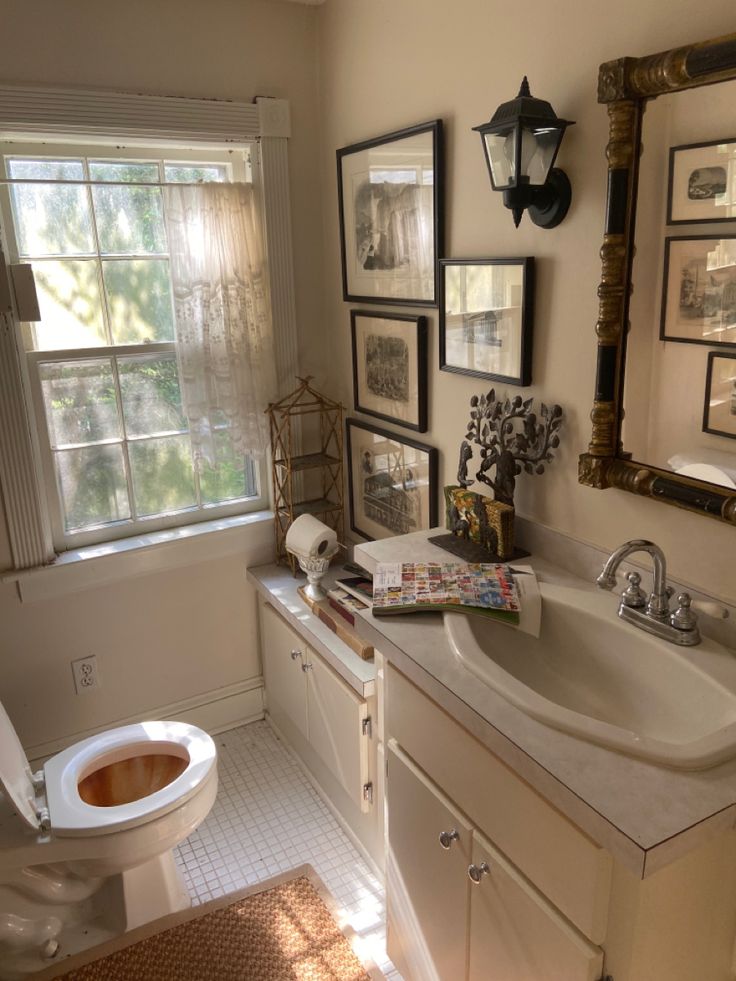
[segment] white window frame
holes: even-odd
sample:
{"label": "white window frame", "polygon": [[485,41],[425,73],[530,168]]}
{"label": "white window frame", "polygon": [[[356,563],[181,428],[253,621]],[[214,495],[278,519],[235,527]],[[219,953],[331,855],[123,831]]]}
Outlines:
{"label": "white window frame", "polygon": [[[0,86],[0,138],[18,141],[75,142],[114,147],[124,143],[129,147],[158,147],[174,158],[182,147],[222,149],[256,144],[260,152],[259,181],[267,249],[279,394],[287,392],[298,370],[296,321],[288,169],[289,107],[287,101],[260,98],[249,104],[78,90],[61,90],[32,87]],[[31,569],[54,561],[57,553],[43,489],[45,480],[33,424],[19,404],[19,394],[29,381],[22,378],[24,355],[19,351],[16,330],[8,330],[19,321],[4,262],[0,264],[0,478],[15,570]],[[183,512],[171,516],[171,524],[186,525],[190,514]],[[264,473],[261,485],[262,493],[271,493]],[[141,535],[140,528],[129,533]]]}
{"label": "white window frame", "polygon": [[[54,547],[57,553],[107,541],[147,534],[164,529],[263,509],[269,502],[268,476],[265,458],[254,460],[257,493],[248,497],[210,505],[197,505],[166,514],[140,516],[135,514],[135,499],[127,448],[124,452],[126,485],[133,512],[130,518],[70,531],[66,530],[61,501],[62,497],[48,428],[38,365],[44,363],[176,353],[175,341],[144,344],[111,344],[88,348],[36,349],[25,351],[23,375],[27,398],[33,408],[32,417],[39,468],[44,488]],[[218,151],[208,148],[110,146],[106,144],[23,143],[12,141],[0,141],[0,158],[77,160],[82,159],[156,162],[162,180],[162,162],[190,164],[219,164],[227,166],[230,180],[246,180],[249,168],[252,185],[258,186],[258,148],[256,143],[234,150]],[[20,256],[12,211],[10,185],[1,185],[0,190],[0,222],[11,263],[34,264],[34,257]],[[19,332],[18,347],[23,350],[23,323],[15,325]],[[120,405],[119,412],[123,428],[122,443],[128,443]],[[8,177],[7,166],[0,166],[0,176]],[[99,253],[88,258],[97,262],[103,261]],[[246,163],[245,154],[249,150],[250,168]],[[87,176],[79,184],[86,186]]]}

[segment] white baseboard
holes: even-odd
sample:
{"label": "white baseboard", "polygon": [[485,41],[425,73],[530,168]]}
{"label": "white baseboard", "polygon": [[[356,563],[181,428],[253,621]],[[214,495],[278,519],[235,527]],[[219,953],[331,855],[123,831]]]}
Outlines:
{"label": "white baseboard", "polygon": [[25,747],[26,753],[34,770],[41,766],[47,758],[74,743],[104,730],[148,719],[177,720],[198,726],[211,734],[215,734],[264,718],[264,685],[262,675],[251,679],[211,691],[125,718],[114,720],[110,724],[71,734],[58,739]]}

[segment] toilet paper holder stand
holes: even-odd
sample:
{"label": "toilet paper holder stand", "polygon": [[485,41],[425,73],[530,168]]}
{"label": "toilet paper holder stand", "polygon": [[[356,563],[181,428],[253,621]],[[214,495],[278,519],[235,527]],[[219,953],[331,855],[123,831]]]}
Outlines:
{"label": "toilet paper holder stand", "polygon": [[307,577],[307,584],[304,588],[305,595],[314,602],[325,599],[327,594],[321,585],[321,581],[330,565],[331,560],[339,549],[340,545],[336,544],[330,554],[307,556],[292,552],[297,560],[300,567]]}

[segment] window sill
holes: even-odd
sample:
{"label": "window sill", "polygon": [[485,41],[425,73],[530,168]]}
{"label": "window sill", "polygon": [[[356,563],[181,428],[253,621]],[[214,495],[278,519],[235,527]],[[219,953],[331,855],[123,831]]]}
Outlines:
{"label": "window sill", "polygon": [[234,555],[247,555],[249,565],[263,564],[273,559],[273,515],[271,511],[263,510],[195,524],[68,551],[62,554],[50,565],[27,570],[4,573],[0,578],[3,584],[15,582],[21,601],[25,603],[42,601],[154,572],[159,572]]}

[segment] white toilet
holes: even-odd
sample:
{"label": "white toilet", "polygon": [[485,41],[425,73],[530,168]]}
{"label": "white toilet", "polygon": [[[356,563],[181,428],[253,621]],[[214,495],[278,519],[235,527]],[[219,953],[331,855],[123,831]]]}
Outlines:
{"label": "white toilet", "polygon": [[50,959],[124,931],[188,906],[191,902],[174,860],[172,849],[200,825],[214,804],[217,788],[216,747],[208,733],[182,722],[153,721],[124,726],[84,739],[49,759],[40,771],[34,775],[7,713],[0,705],[0,961],[0,980],[20,978],[47,965]]}

